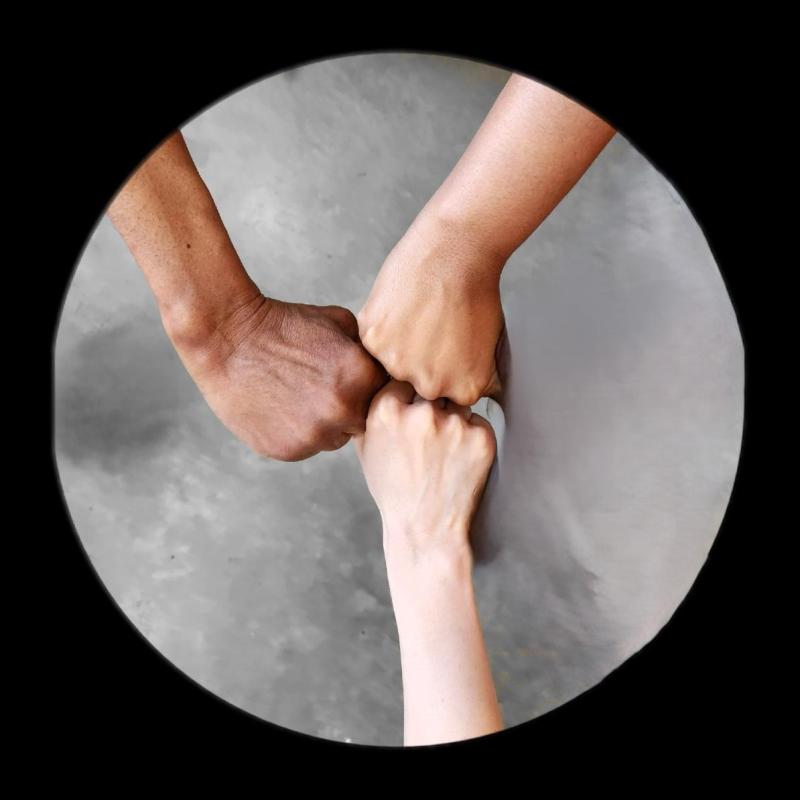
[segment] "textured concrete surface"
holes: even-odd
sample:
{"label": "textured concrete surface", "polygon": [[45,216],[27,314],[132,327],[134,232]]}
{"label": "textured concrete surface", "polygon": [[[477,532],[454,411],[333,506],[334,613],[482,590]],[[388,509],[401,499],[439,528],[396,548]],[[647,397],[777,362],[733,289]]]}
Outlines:
{"label": "textured concrete surface", "polygon": [[[564,702],[594,684],[649,640],[672,614],[698,573],[718,529],[736,471],[743,412],[743,352],[733,309],[704,238],[687,208],[662,176],[618,134],[567,199],[510,261],[501,284],[512,346],[512,377],[504,416],[493,408],[492,420],[506,432],[476,533],[481,559],[474,578],[498,691],[508,725],[523,722]],[[259,459],[233,438],[208,409],[168,343],[143,277],[111,225],[103,218],[87,245],[65,303],[56,346],[56,455],[63,488],[76,529],[98,573],[128,618],[179,669],[227,701],[282,726],[332,739],[386,745],[402,743],[401,663],[381,552],[379,521],[351,447],[293,465]],[[464,149],[508,75],[484,65],[430,56],[383,54],[336,59],[271,77],[225,99],[184,126],[184,134],[245,264],[264,291],[282,299],[360,307],[384,257]]]}

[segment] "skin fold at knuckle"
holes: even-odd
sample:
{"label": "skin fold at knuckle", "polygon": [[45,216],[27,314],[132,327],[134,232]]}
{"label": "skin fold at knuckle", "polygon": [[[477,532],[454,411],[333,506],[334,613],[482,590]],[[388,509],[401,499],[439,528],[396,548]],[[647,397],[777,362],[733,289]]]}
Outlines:
{"label": "skin fold at knuckle", "polygon": [[447,416],[443,426],[446,433],[451,440],[457,443],[462,440],[466,431],[466,426],[464,420],[457,414],[452,413]]}
{"label": "skin fold at knuckle", "polygon": [[308,450],[306,443],[283,441],[285,442],[269,443],[262,441],[257,441],[250,445],[251,449],[259,456],[285,462],[294,462],[306,457]]}
{"label": "skin fold at knuckle", "polygon": [[394,380],[403,382],[407,381],[413,383],[410,375],[399,352],[393,348],[380,349],[382,348],[372,349],[367,350],[378,360],[385,370]]}
{"label": "skin fold at knuckle", "polygon": [[309,422],[309,436],[325,437],[330,435],[331,430],[340,431],[347,427],[356,425],[365,418],[366,404],[357,388],[350,383],[340,381],[320,392],[317,398],[317,409],[315,419]]}
{"label": "skin fold at knuckle", "polygon": [[496,450],[496,442],[492,429],[487,425],[482,424],[472,425],[471,436],[471,444],[474,457],[480,462],[488,462],[490,465],[494,458]]}
{"label": "skin fold at knuckle", "polygon": [[347,328],[349,330],[358,330],[358,320],[351,310],[342,306],[332,306],[335,314]]}
{"label": "skin fold at knuckle", "polygon": [[412,428],[421,432],[432,430],[437,426],[437,416],[435,407],[431,402],[427,402],[417,403],[411,406],[407,415]]}
{"label": "skin fold at knuckle", "polygon": [[366,409],[366,405],[362,405],[352,414],[348,417],[346,423],[341,428],[351,435],[359,435],[365,433],[367,429],[367,421],[368,417]]}
{"label": "skin fold at knuckle", "polygon": [[384,396],[374,405],[374,410],[370,412],[370,418],[374,418],[376,422],[386,426],[394,426],[400,421],[400,405],[396,398],[389,396]]}
{"label": "skin fold at knuckle", "polygon": [[459,399],[451,398],[460,405],[465,406],[471,406],[478,402],[489,390],[494,372],[494,365],[487,367],[473,373],[468,377],[460,382],[457,389],[459,395]]}
{"label": "skin fold at knuckle", "polygon": [[433,401],[442,396],[440,384],[426,371],[421,374],[417,374],[411,382],[414,386],[417,393],[427,401]]}
{"label": "skin fold at knuckle", "polygon": [[329,438],[331,430],[329,426],[318,420],[308,424],[305,431],[304,442],[307,448],[318,452],[324,445]]}
{"label": "skin fold at knuckle", "polygon": [[332,452],[342,448],[350,441],[351,434],[341,431],[335,431],[328,434],[324,445],[321,449]]}
{"label": "skin fold at knuckle", "polygon": [[381,348],[380,335],[379,329],[365,318],[362,314],[357,319],[359,338],[364,348],[378,359]]}
{"label": "skin fold at knuckle", "polygon": [[358,382],[364,367],[366,355],[360,346],[342,336],[337,336],[331,348],[332,368],[337,384],[346,384]]}
{"label": "skin fold at knuckle", "polygon": [[471,386],[467,387],[457,386],[447,394],[451,401],[458,405],[465,407],[471,407],[479,398],[479,392],[475,391]]}

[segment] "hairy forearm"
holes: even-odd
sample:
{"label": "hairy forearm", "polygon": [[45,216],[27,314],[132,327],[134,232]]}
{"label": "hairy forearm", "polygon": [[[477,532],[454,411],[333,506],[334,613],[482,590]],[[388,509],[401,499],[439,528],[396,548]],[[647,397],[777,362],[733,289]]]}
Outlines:
{"label": "hairy forearm", "polygon": [[201,341],[225,318],[254,299],[260,292],[247,275],[238,257],[209,192],[194,164],[181,134],[176,132],[160,146],[132,176],[110,205],[108,216],[128,246],[146,277],[158,302],[167,332],[175,338]]}
{"label": "hairy forearm", "polygon": [[462,157],[421,213],[421,223],[428,219],[446,220],[449,226],[456,228],[504,261],[536,229],[574,185],[614,134],[614,129],[587,109],[546,86],[518,75],[512,75]]}
{"label": "hairy forearm", "polygon": [[[426,556],[424,560],[415,560],[405,547],[387,544],[387,566],[400,643],[404,698],[404,738],[407,746],[441,743],[477,737],[501,730],[503,726],[481,628],[471,580],[472,558],[467,548],[453,552],[446,551],[435,557]],[[393,538],[384,533],[386,543]]]}

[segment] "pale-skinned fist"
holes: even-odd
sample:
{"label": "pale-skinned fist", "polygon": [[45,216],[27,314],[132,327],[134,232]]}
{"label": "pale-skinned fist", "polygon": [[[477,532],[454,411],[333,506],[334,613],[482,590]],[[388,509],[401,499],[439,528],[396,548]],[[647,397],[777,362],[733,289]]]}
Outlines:
{"label": "pale-skinned fist", "polygon": [[470,523],[477,509],[495,454],[495,435],[488,422],[467,408],[440,401],[428,402],[415,393],[413,386],[406,382],[391,381],[376,394],[369,411],[365,433],[354,439],[367,484],[381,514],[387,558],[399,552],[412,561],[423,560],[430,556],[448,555],[467,548]]}

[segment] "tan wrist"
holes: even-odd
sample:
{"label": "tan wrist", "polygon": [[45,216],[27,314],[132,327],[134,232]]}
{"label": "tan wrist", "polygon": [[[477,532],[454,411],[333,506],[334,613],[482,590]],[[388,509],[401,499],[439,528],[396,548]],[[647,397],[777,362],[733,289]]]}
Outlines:
{"label": "tan wrist", "polygon": [[499,283],[501,273],[511,253],[498,241],[493,241],[477,223],[457,205],[440,201],[434,197],[417,216],[404,237],[411,247],[417,246],[452,254],[449,258],[442,259],[442,263],[457,261],[460,274],[472,279],[485,280],[492,284]]}
{"label": "tan wrist", "polygon": [[495,273],[498,281],[506,263],[515,249],[500,236],[496,227],[488,224],[483,215],[473,209],[472,205],[453,193],[441,190],[428,201],[417,219],[432,230],[438,230],[440,235],[470,249]]}

